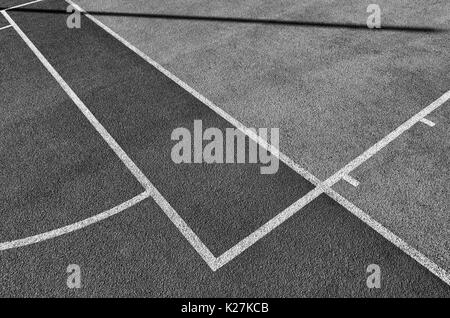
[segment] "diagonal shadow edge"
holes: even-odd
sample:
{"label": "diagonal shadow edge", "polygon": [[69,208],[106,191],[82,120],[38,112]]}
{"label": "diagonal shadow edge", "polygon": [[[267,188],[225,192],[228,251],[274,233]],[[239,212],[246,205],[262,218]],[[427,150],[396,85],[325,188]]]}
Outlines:
{"label": "diagonal shadow edge", "polygon": [[[106,16],[144,18],[152,19],[175,20],[201,21],[212,22],[233,23],[288,26],[325,28],[348,29],[352,29],[370,31],[389,31],[404,32],[429,33],[448,32],[448,29],[424,26],[407,26],[385,25],[378,29],[370,29],[366,24],[346,23],[331,22],[309,21],[284,20],[272,19],[257,19],[234,17],[206,16],[148,13],[119,12],[97,11],[90,11],[88,12],[79,12],[83,15],[89,14],[93,16]],[[64,10],[29,8],[22,7],[9,10],[10,11],[36,13],[72,14]],[[0,7],[0,10],[5,10],[9,8]]]}

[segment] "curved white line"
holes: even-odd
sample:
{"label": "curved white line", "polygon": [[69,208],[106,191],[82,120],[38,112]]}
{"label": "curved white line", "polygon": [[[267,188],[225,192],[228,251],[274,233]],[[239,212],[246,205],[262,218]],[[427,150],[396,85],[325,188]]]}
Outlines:
{"label": "curved white line", "polygon": [[135,205],[150,196],[150,192],[146,191],[139,195],[111,209],[91,217],[75,223],[50,231],[36,235],[12,241],[0,243],[0,251],[16,248],[33,244],[47,240],[67,234],[83,228],[98,222],[104,220],[129,208]]}

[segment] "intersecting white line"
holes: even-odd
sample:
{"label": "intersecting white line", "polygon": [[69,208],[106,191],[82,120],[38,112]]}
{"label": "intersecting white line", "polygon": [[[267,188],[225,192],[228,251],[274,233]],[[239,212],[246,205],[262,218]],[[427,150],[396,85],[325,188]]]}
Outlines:
{"label": "intersecting white line", "polygon": [[317,187],[312,190],[265,224],[220,256],[214,259],[212,263],[208,263],[211,269],[215,271],[226,264],[281,224],[322,193],[326,193],[339,203],[345,203],[346,207],[353,208],[349,211],[388,240],[397,246],[445,282],[450,285],[449,274],[421,253],[409,245],[375,221],[368,215],[332,189],[333,185],[374,155],[420,120],[450,99],[450,90],[434,102],[399,127],[376,144],[329,178],[322,182],[308,171],[297,164],[291,159],[259,137],[237,120],[162,66],[97,19],[88,13],[82,8],[70,0],[64,0],[77,10],[84,13],[88,18],[146,61],[164,74],[226,120],[239,129],[264,148],[269,150],[288,166]]}
{"label": "intersecting white line", "polygon": [[217,267],[219,268],[229,262],[259,240],[277,227],[322,193],[326,193],[338,202],[349,208],[352,213],[391,242],[403,250],[409,255],[420,255],[420,257],[412,257],[445,282],[450,285],[450,279],[448,273],[424,255],[406,243],[393,233],[388,230],[375,221],[367,214],[334,191],[330,188],[336,183],[373,156],[409,129],[423,118],[450,99],[450,90],[438,99],[408,120],[377,143],[340,170],[323,182],[316,184],[316,188],[311,191],[265,224],[257,230],[242,240],[233,247],[218,257]]}
{"label": "intersecting white line", "polygon": [[346,175],[357,168],[363,163],[372,157],[397,138],[412,127],[418,122],[445,103],[450,99],[450,89],[439,98],[422,110],[413,116],[397,128],[367,150],[323,182],[323,186],[327,188],[332,186]]}
{"label": "intersecting white line", "polygon": [[308,171],[301,167],[275,147],[271,145],[263,138],[256,134],[253,130],[248,128],[243,124],[219,107],[212,102],[162,66],[126,40],[100,21],[91,15],[78,5],[70,0],[64,0],[70,4],[78,11],[84,13],[84,15],[111,35],[154,67],[204,104],[235,127],[237,128],[262,147],[272,153],[272,155],[278,158],[307,180],[313,183],[318,181],[318,179]]}
{"label": "intersecting white line", "polygon": [[11,25],[6,25],[8,26],[0,27],[0,31],[6,29],[10,28],[11,27],[13,26]]}
{"label": "intersecting white line", "polygon": [[[235,119],[160,65],[151,59],[102,23],[87,13],[86,16],[129,48],[178,84],[198,99],[247,135],[263,147],[271,151],[276,156],[295,171],[317,186],[307,194],[239,243],[216,259],[213,255],[156,189],[144,176],[146,195],[150,195],[161,206],[163,210],[209,266],[212,270],[216,270],[230,261],[297,212],[303,207],[321,194],[326,193],[371,227],[437,276],[450,285],[449,275],[440,267],[375,221],[349,201],[331,189],[334,184],[374,155],[420,120],[447,101],[450,97],[450,90],[439,99],[417,114],[394,131],[325,181],[321,182],[309,172],[299,166],[288,157],[262,139]],[[28,44],[34,46],[26,37],[17,25],[12,24],[15,29]],[[81,12],[86,12],[70,0],[65,0]],[[38,0],[29,3],[35,3],[43,0]],[[2,14],[6,16],[3,9]],[[55,74],[59,74],[53,69]]]}

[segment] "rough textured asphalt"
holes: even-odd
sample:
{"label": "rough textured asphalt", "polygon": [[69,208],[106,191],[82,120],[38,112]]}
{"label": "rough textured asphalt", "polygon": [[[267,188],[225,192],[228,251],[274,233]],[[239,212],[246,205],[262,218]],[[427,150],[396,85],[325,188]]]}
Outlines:
{"label": "rough textured asphalt", "polygon": [[20,238],[47,231],[78,221],[109,209],[141,193],[143,189],[73,103],[40,63],[14,30],[10,28],[0,34],[2,46],[0,48],[2,112],[0,123],[0,160],[2,167],[0,171],[0,207],[2,221],[0,225],[0,238],[2,242]]}
{"label": "rough textured asphalt", "polygon": [[[113,218],[66,236],[27,247],[1,252],[1,295],[54,296],[291,296],[449,296],[449,287],[325,195],[321,196],[288,221],[219,271],[213,273],[185,240],[153,201],[149,199]],[[85,18],[81,30],[67,30],[64,16],[48,14],[33,15],[12,11],[11,16],[168,200],[213,251],[216,255],[313,188],[310,184],[283,165],[275,176],[261,176],[258,168],[250,165],[175,166],[168,157],[171,146],[170,133],[174,127],[189,127],[194,119],[202,119],[210,126],[224,128],[227,124],[194,98]],[[22,182],[17,186],[18,200],[35,207],[36,202],[27,198],[30,186],[39,199],[50,204],[56,200],[41,190],[49,184],[58,190],[65,184],[77,203],[83,202],[88,194],[101,192],[101,186],[95,191],[88,182],[77,188],[70,182],[84,182],[80,176],[89,174],[88,180],[99,178],[113,198],[94,198],[95,204],[123,201],[140,192],[139,187],[66,96],[11,29],[3,35],[9,44],[2,54],[12,59],[20,52],[29,63],[8,63],[2,66],[9,81],[2,79],[2,87],[11,97],[19,95],[32,100],[38,96],[45,99],[34,104],[24,99],[21,109],[31,108],[21,113],[11,114],[9,121],[2,122],[2,148],[15,144],[21,144],[32,153],[30,166],[45,168],[24,170],[13,165],[17,159],[13,150],[4,153],[10,158],[8,180],[36,180],[32,183]],[[367,264],[380,264],[383,274],[383,289],[370,291],[365,285]],[[83,289],[69,291],[65,284],[67,264],[80,264],[83,275]],[[13,120],[19,120],[23,131],[33,131],[20,143],[15,142],[20,135],[14,132]],[[62,1],[47,1],[34,7],[65,8]],[[61,212],[61,206],[47,210],[53,212],[56,228]],[[62,158],[67,160],[67,165],[49,172],[45,164],[58,167]],[[28,213],[22,208],[13,213],[26,221]],[[82,219],[84,213],[96,213],[82,208],[72,210]],[[20,98],[16,96],[4,103],[6,109]],[[56,148],[58,163],[48,160]],[[111,179],[101,176],[102,165]],[[72,171],[70,159],[80,164]],[[55,181],[40,183],[53,176]],[[12,213],[8,205],[3,213]],[[25,118],[34,112],[41,114]],[[49,229],[43,224],[42,232]]]}
{"label": "rough textured asphalt", "polygon": [[[433,33],[396,32],[313,27],[309,28],[196,21],[184,21],[142,18],[98,16],[101,21],[246,125],[262,127],[279,127],[281,132],[281,150],[296,162],[322,180],[327,178],[450,89],[450,1],[406,1],[376,1],[381,9],[382,25],[411,26],[424,26],[447,29],[447,32]],[[449,136],[447,128],[450,105],[448,101],[429,117],[437,123],[433,128],[421,124],[354,171],[361,184],[357,189],[343,181],[334,188],[375,219],[444,268],[450,271],[450,224],[448,210],[450,193],[448,186],[450,160],[447,154]],[[364,24],[368,15],[366,10],[371,1],[342,0],[266,1],[201,1],[183,0],[139,1],[113,0],[109,1],[77,0],[85,9],[107,12],[128,12],[251,18]]]}

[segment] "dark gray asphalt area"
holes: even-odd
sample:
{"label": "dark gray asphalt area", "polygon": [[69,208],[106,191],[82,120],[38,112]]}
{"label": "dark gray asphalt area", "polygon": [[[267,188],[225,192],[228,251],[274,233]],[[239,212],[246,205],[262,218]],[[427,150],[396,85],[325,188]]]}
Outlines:
{"label": "dark gray asphalt area", "polygon": [[77,108],[14,30],[11,28],[0,33],[1,44],[0,49],[1,89],[2,103],[0,123],[0,209],[1,213],[0,232],[1,242],[34,235],[76,222],[109,209],[145,191],[142,187]]}
{"label": "dark gray asphalt area", "polygon": [[[425,0],[405,1],[377,0],[381,10],[382,30],[309,27],[296,27],[189,20],[143,18],[115,15],[97,15],[99,20],[160,64],[246,125],[260,127],[280,127],[280,150],[322,181],[327,178],[398,127],[408,119],[448,91],[450,80],[450,0]],[[413,143],[392,144],[354,171],[354,177],[360,181],[359,188],[342,181],[334,189],[380,223],[448,271],[450,267],[450,235],[448,171],[450,164],[445,145],[449,137],[445,123],[450,105],[448,101],[429,117],[437,123],[433,128],[419,124],[414,128],[429,136],[425,139],[416,134],[408,137]],[[87,11],[189,16],[226,17],[364,24],[368,16],[366,9],[372,0],[294,0],[278,1],[164,0],[142,1],[114,0],[76,0]],[[386,24],[401,26],[425,26],[444,29],[448,32],[390,32],[385,29]],[[433,118],[438,111],[446,112],[443,119]],[[434,147],[421,146],[421,142],[431,143]],[[364,173],[359,170],[364,169],[371,173]]]}
{"label": "dark gray asphalt area", "polygon": [[[121,214],[85,229],[41,244],[2,252],[0,290],[3,296],[90,296],[215,297],[221,296],[226,297],[326,297],[381,297],[450,296],[448,287],[411,259],[326,196],[321,196],[286,223],[231,262],[216,272],[212,272],[153,201],[147,200]],[[382,288],[369,290],[366,286],[366,266],[372,263],[378,263],[382,269]],[[66,287],[66,266],[74,263],[81,266],[82,289],[70,290]]]}
{"label": "dark gray asphalt area", "polygon": [[1,28],[8,25],[9,24],[7,20],[2,16],[0,16],[0,28]]}
{"label": "dark gray asphalt area", "polygon": [[[73,233],[34,245],[0,252],[0,296],[176,296],[233,297],[270,296],[278,297],[323,296],[450,296],[449,287],[324,194],[217,272],[212,272],[156,204],[149,199],[109,219]],[[179,127],[192,128],[194,119],[202,119],[205,127],[227,128],[231,126],[184,90],[90,21],[83,18],[81,30],[68,30],[65,15],[17,12],[9,14],[168,201],[217,257],[314,187],[283,164],[275,175],[260,175],[259,165],[175,165],[170,158],[172,129]],[[2,119],[2,163],[6,162],[4,195],[9,198],[0,216],[17,222],[5,229],[7,239],[17,238],[42,232],[78,221],[129,199],[143,191],[114,154],[13,30],[2,33],[2,93],[2,111],[9,115]],[[374,262],[382,268],[382,289],[370,291],[366,285],[366,267]],[[83,289],[69,290],[66,285],[66,269],[69,264],[81,265]],[[67,4],[62,1],[46,1],[29,7],[65,10]]]}

